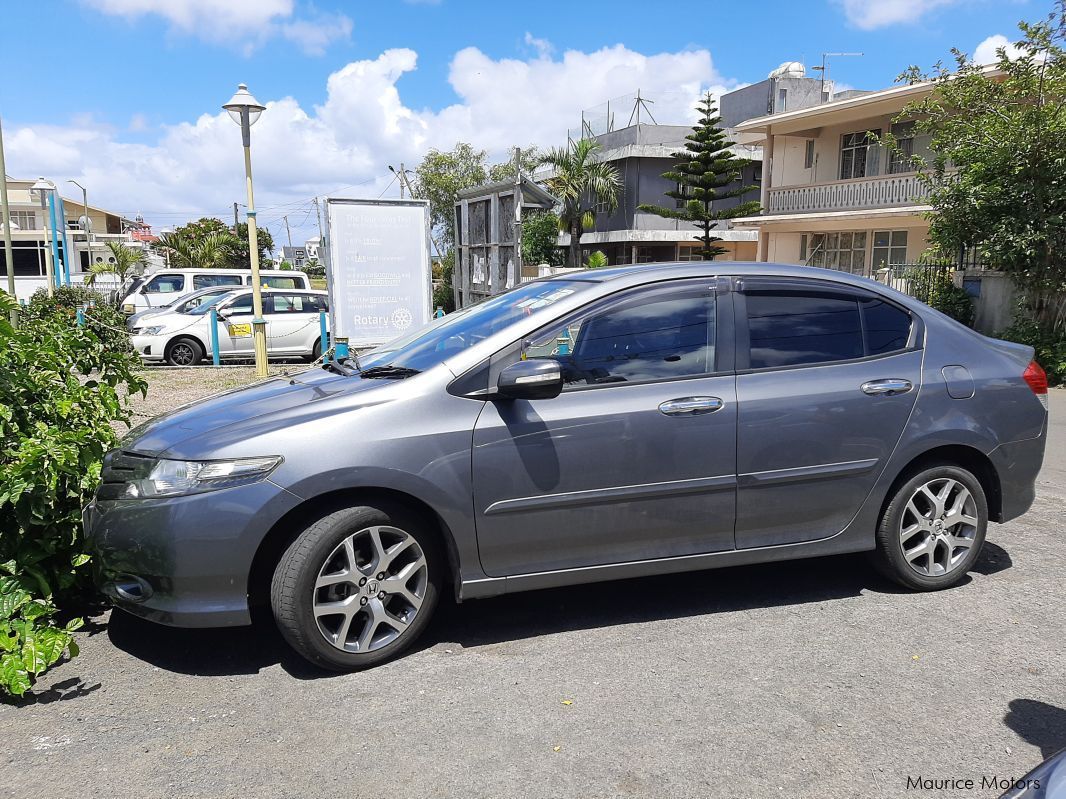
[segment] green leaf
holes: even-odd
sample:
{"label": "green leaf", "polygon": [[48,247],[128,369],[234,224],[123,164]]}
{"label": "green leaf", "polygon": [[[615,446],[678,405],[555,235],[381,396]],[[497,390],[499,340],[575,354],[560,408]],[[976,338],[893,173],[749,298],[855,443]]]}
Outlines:
{"label": "green leaf", "polygon": [[31,678],[16,655],[6,654],[0,657],[0,687],[10,694],[19,697],[23,696],[32,684]]}

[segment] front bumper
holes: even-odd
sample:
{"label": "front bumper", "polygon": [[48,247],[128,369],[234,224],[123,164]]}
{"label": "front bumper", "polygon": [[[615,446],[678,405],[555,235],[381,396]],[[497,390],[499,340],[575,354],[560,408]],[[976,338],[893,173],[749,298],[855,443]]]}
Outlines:
{"label": "front bumper", "polygon": [[139,500],[94,501],[83,511],[83,524],[94,564],[94,577],[99,588],[116,606],[154,622],[181,627],[223,627],[249,624],[248,581],[253,558],[265,535],[281,517],[300,502],[296,496],[267,480],[250,485],[182,497]]}
{"label": "front bumper", "polygon": [[156,363],[164,361],[165,340],[160,336],[135,335],[131,335],[131,342],[137,353],[144,362],[149,363]]}

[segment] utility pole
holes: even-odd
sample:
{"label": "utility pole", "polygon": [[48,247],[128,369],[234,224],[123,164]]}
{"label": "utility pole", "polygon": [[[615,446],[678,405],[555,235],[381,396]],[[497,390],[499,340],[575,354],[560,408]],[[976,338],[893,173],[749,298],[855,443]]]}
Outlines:
{"label": "utility pole", "polygon": [[234,231],[234,235],[237,235],[238,231],[238,203],[234,201],[233,205]]}
{"label": "utility pole", "polygon": [[[3,216],[3,228],[4,248],[7,278],[7,289],[12,298],[15,299],[15,287],[9,206],[5,160],[4,156],[2,128],[0,128],[0,210]],[[11,322],[13,326],[17,324],[17,304],[11,311]]]}
{"label": "utility pole", "polygon": [[292,244],[291,233],[287,215],[282,217],[283,218],[287,235],[288,244],[290,249],[292,248]]}
{"label": "utility pole", "polygon": [[406,170],[404,164],[401,162],[399,170],[390,165],[388,167],[397,179],[399,183],[400,193],[401,200],[405,198],[405,190],[410,191],[412,198],[415,197],[415,192],[407,177],[409,170]]}
{"label": "utility pole", "polygon": [[400,198],[403,199],[405,198],[405,170],[404,165],[401,161],[399,174],[400,182]]}

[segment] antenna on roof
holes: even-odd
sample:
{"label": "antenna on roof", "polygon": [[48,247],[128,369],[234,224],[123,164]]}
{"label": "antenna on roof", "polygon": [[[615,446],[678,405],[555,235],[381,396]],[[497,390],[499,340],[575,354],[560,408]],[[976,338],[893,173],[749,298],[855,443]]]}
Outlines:
{"label": "antenna on roof", "polygon": [[642,98],[639,87],[636,93],[634,105],[629,120],[628,126],[634,125],[634,118],[637,125],[641,125],[641,118],[640,113],[642,108],[646,111],[649,118],[651,118],[652,124],[658,124],[651,112],[651,109],[647,106],[654,103],[654,101]]}
{"label": "antenna on roof", "polygon": [[829,59],[833,57],[862,57],[864,54],[860,52],[822,52],[822,65],[813,67],[812,70],[821,71],[821,77],[820,92],[824,101],[831,99],[826,96],[826,86],[829,81],[828,77],[829,73]]}

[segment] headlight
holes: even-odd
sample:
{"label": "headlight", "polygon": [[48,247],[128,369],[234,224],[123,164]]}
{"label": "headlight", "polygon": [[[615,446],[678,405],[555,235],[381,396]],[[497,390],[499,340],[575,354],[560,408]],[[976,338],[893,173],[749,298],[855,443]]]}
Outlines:
{"label": "headlight", "polygon": [[246,458],[227,460],[189,461],[169,459],[135,458],[118,453],[113,466],[105,462],[103,481],[98,493],[100,499],[132,499],[189,495],[254,483],[266,478],[283,460],[279,456]]}
{"label": "headlight", "polygon": [[157,335],[161,333],[165,330],[165,325],[157,325],[155,326],[151,326],[141,329],[140,334],[143,335]]}
{"label": "headlight", "polygon": [[136,309],[134,304],[130,303],[127,303],[122,305],[122,311],[127,314],[131,314],[135,313]]}

